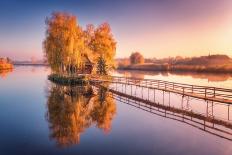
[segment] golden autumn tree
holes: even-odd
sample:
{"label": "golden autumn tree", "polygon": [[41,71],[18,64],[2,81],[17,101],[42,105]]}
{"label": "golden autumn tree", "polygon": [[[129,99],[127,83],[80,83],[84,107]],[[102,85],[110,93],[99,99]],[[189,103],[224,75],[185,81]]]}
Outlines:
{"label": "golden autumn tree", "polygon": [[92,57],[90,58],[94,59],[93,53],[92,49],[94,48],[90,47],[93,45],[91,44],[93,39],[94,39],[95,33],[95,28],[93,24],[88,24],[83,32],[85,47],[85,51],[89,57]]}
{"label": "golden autumn tree", "polygon": [[81,26],[78,25],[76,17],[70,14],[61,12],[54,12],[51,16],[46,19],[46,37],[43,43],[45,57],[53,72],[61,74],[66,73],[75,73],[75,71],[85,69],[86,56],[91,60],[93,64],[98,64],[99,57],[103,59],[108,69],[112,69],[114,66],[114,58],[116,50],[116,43],[113,37],[111,30],[110,25],[107,23],[102,24],[96,28],[91,24],[87,25],[86,29],[82,30]]}
{"label": "golden autumn tree", "polygon": [[68,13],[54,12],[51,16],[46,19],[46,38],[43,43],[45,56],[48,62],[51,67],[52,71],[60,73],[66,71],[70,74],[70,67],[73,66],[82,66],[81,55],[85,48],[84,47],[84,40],[83,33],[81,27],[77,25],[77,21],[76,17]]}
{"label": "golden autumn tree", "polygon": [[[106,65],[109,70],[115,67],[114,58],[116,51],[116,42],[113,37],[110,26],[108,23],[103,23],[94,30],[94,34],[89,44],[89,48],[90,48],[93,54],[95,59],[93,60],[97,63],[99,59],[100,58],[104,59],[106,63]],[[97,67],[99,67],[98,65]]]}

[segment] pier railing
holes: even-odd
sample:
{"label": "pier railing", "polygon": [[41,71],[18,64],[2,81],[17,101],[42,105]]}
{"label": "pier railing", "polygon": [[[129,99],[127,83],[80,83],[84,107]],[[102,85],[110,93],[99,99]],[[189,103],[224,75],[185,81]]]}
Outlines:
{"label": "pier railing", "polygon": [[109,82],[119,84],[133,85],[145,88],[152,89],[156,89],[164,91],[171,92],[184,95],[193,97],[207,100],[212,101],[225,103],[232,104],[232,89],[220,88],[216,87],[202,86],[198,85],[186,84],[161,80],[149,79],[142,79],[136,78],[124,77],[112,76],[111,79],[105,79],[93,78],[92,81],[99,82]]}

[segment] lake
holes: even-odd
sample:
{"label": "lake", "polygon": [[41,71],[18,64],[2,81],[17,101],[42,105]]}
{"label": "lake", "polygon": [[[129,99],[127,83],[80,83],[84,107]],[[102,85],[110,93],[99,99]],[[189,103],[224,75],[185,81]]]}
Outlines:
{"label": "lake", "polygon": [[[24,66],[16,66],[12,72],[8,72],[0,73],[0,120],[1,124],[0,133],[0,155],[7,155],[18,154],[49,155],[54,154],[58,155],[67,154],[101,154],[105,155],[114,154],[133,154],[144,155],[157,154],[188,155],[205,154],[216,155],[220,154],[227,155],[231,155],[232,151],[232,129],[225,125],[216,123],[224,122],[231,125],[232,116],[227,113],[232,112],[232,108],[224,104],[207,102],[174,94],[157,92],[157,102],[163,106],[156,105],[155,109],[140,103],[127,99],[111,93],[106,90],[92,86],[78,87],[59,86],[48,81],[46,77],[50,74],[50,69],[46,67]],[[192,84],[214,86],[232,89],[232,75],[226,74],[183,73],[151,72],[121,71],[117,71],[112,74],[119,76],[125,76],[150,79],[159,79],[168,81]],[[169,105],[174,108],[181,108],[193,114],[190,119],[189,115],[184,117],[177,111],[171,110],[163,111],[164,106]],[[210,118],[212,117],[220,121],[211,124],[197,115],[197,113]],[[109,88],[114,87],[114,85],[110,85]],[[147,95],[145,91],[143,95]]]}

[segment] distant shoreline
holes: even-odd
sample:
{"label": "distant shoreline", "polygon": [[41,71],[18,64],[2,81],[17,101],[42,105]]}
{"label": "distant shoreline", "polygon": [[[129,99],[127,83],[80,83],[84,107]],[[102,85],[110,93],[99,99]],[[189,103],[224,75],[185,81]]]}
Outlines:
{"label": "distant shoreline", "polygon": [[117,70],[126,70],[139,71],[143,71],[158,72],[156,71],[163,72],[187,72],[204,73],[215,73],[226,74],[224,73],[232,74],[232,69],[229,68],[229,69],[221,67],[209,67],[209,68],[202,66],[188,66],[190,67],[182,66],[175,66],[169,67],[162,65],[129,65],[130,66],[118,67]]}
{"label": "distant shoreline", "polygon": [[135,62],[134,63],[132,58],[132,60],[128,58],[128,59],[117,60],[118,64],[118,69],[125,70],[131,70],[152,71],[167,71],[172,72],[170,71],[181,72],[187,72],[208,73],[232,73],[232,58],[226,55],[214,54],[216,55],[212,55],[186,58],[178,57],[158,59],[151,59],[144,62],[144,61],[139,62],[139,61]]}
{"label": "distant shoreline", "polygon": [[37,64],[33,63],[14,63],[14,66],[48,66],[48,64],[40,63]]}
{"label": "distant shoreline", "polygon": [[[128,65],[130,66],[119,67],[115,70],[122,70],[127,71],[125,70],[138,71],[155,72],[185,72],[202,73],[213,73],[228,74],[232,74],[232,70],[231,69],[227,70],[224,69],[219,67],[220,68],[209,67],[211,68],[198,68],[200,67],[192,68],[186,68],[182,66],[183,67],[172,67],[168,68],[164,66],[161,65],[157,67],[158,66],[148,66],[138,65],[134,66],[132,65]],[[27,63],[15,63],[12,65],[17,66],[49,66],[48,64],[44,64],[40,63],[41,64]]]}

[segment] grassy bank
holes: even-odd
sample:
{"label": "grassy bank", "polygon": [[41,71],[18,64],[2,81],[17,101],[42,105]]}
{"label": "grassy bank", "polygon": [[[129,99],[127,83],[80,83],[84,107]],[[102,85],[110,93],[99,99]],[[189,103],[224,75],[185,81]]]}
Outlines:
{"label": "grassy bank", "polygon": [[52,74],[48,76],[48,79],[53,82],[61,85],[84,85],[89,84],[89,76],[85,75],[72,76],[64,75],[54,74]]}

